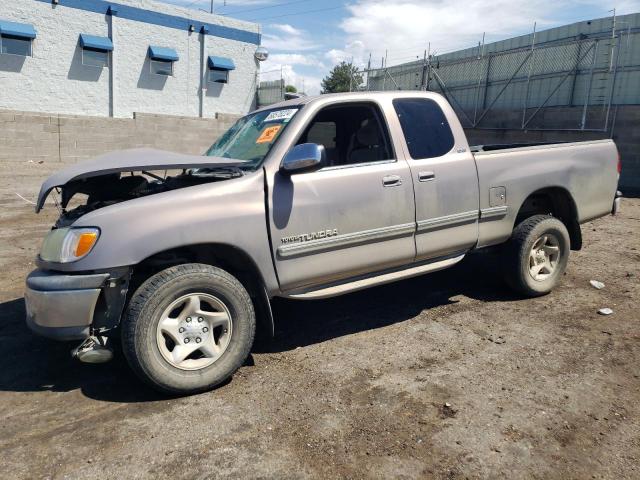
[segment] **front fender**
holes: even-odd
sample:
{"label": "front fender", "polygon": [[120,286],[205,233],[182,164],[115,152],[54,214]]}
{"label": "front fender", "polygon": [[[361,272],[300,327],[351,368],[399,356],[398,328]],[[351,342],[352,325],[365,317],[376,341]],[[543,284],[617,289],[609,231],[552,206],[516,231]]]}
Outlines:
{"label": "front fender", "polygon": [[159,252],[188,245],[214,243],[230,245],[246,253],[253,261],[261,274],[268,292],[277,292],[278,285],[271,257],[266,221],[263,172],[260,170],[238,178],[165,192],[120,203],[90,212],[76,221],[73,226],[94,226],[100,228],[101,235],[93,250],[84,258],[68,264],[55,264],[39,261],[40,267],[63,271],[100,271],[122,266],[134,265]]}

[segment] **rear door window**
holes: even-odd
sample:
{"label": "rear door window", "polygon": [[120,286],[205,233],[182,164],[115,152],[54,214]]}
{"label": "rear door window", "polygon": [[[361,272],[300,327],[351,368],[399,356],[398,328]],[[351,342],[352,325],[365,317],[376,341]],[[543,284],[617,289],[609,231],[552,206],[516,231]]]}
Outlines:
{"label": "rear door window", "polygon": [[425,159],[442,156],[450,151],[454,145],[454,138],[446,117],[437,103],[431,99],[423,98],[402,98],[393,100],[393,104],[401,125],[404,134],[411,158],[416,159]]}

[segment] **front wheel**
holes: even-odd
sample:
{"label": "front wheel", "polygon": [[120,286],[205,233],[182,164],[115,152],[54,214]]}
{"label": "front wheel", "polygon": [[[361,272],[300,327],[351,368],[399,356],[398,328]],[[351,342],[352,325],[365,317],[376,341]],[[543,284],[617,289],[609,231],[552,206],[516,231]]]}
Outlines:
{"label": "front wheel", "polygon": [[246,290],[237,279],[224,270],[205,264],[185,264],[169,268],[158,273],[143,283],[132,296],[122,323],[122,341],[124,354],[135,373],[154,388],[170,394],[188,394],[208,390],[229,378],[245,362],[253,343],[256,325],[253,304]]}
{"label": "front wheel", "polygon": [[505,250],[506,257],[504,265],[504,272],[507,283],[516,291],[527,296],[534,297],[549,293],[559,282],[567,266],[570,250],[570,236],[565,226],[560,220],[548,215],[536,215],[526,219],[516,226]]}

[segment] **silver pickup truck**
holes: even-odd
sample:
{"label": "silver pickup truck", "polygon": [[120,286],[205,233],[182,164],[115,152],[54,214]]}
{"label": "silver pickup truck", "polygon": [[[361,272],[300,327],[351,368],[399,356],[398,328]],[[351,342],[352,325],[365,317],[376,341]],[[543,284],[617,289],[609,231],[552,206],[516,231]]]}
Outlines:
{"label": "silver pickup truck", "polygon": [[212,388],[232,375],[247,360],[257,329],[272,334],[271,298],[320,299],[439,270],[456,264],[470,251],[498,245],[507,284],[524,296],[546,295],[561,279],[571,251],[582,248],[580,224],[611,213],[618,209],[619,157],[611,140],[542,145],[470,147],[455,113],[443,97],[426,92],[344,93],[296,99],[255,111],[237,121],[202,157],[144,149],[115,152],[68,168],[48,178],[42,186],[35,211],[40,210],[53,189],[62,215],[43,242],[36,269],[26,279],[27,324],[38,334],[61,340],[82,340],[74,355],[86,362],[105,361],[111,357],[110,343],[119,339],[131,368],[154,388],[171,393],[190,393]]}

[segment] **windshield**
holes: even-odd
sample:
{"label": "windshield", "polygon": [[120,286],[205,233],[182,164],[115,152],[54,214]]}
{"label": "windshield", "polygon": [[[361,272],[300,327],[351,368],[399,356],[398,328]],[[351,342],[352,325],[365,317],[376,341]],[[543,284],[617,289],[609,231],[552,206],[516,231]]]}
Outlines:
{"label": "windshield", "polygon": [[298,111],[299,107],[266,110],[251,114],[241,118],[209,148],[205,155],[246,161],[249,168],[256,168],[261,164],[275,142],[282,133],[290,121]]}

